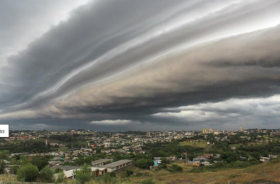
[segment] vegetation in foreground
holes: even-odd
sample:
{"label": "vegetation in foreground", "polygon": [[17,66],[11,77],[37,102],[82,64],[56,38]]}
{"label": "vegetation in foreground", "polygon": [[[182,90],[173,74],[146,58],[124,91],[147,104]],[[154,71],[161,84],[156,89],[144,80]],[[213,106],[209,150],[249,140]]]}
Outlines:
{"label": "vegetation in foreground", "polygon": [[[187,166],[183,163],[177,163],[176,165],[183,168],[183,172],[171,172],[166,169],[158,169],[154,168],[150,170],[146,170],[140,169],[136,167],[132,168],[129,172],[124,171],[116,175],[107,175],[103,177],[92,178],[84,183],[87,184],[169,184],[184,183],[188,184],[199,183],[212,183],[216,184],[229,183],[243,184],[252,183],[280,183],[280,176],[279,172],[280,166],[280,159],[276,159],[268,163],[265,163],[252,166],[246,168],[238,169],[218,170],[209,172],[195,173],[191,172],[192,168],[193,167]],[[74,184],[78,184],[83,182],[73,180],[68,180],[61,183]],[[5,180],[5,184],[20,184],[21,182]],[[0,180],[4,180],[5,176],[1,176]],[[172,166],[172,164],[167,164],[167,168]]]}

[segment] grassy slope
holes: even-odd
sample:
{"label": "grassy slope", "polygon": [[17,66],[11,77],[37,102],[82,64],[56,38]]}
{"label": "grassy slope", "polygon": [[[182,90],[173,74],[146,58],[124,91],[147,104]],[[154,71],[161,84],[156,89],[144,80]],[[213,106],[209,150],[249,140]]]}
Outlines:
{"label": "grassy slope", "polygon": [[[117,182],[124,184],[138,184],[142,181],[146,179],[152,178],[157,184],[197,184],[195,183],[202,184],[247,184],[251,183],[260,184],[280,184],[280,159],[267,163],[257,165],[242,169],[228,169],[215,172],[193,173],[188,172],[193,168],[182,163],[176,163],[183,167],[184,171],[181,173],[170,173],[169,171],[163,170],[158,171],[152,170],[142,170],[138,168],[133,168],[134,173],[140,172],[145,174],[146,176],[137,177],[133,176],[128,178],[129,182]],[[16,179],[13,177],[9,178],[4,175],[0,175],[0,181],[13,181]],[[122,175],[124,175],[124,172],[118,174],[118,179]],[[68,183],[75,183],[75,180],[69,180]],[[96,182],[90,182],[90,184],[96,184]],[[20,183],[19,181],[14,183]]]}
{"label": "grassy slope", "polygon": [[207,184],[230,183],[234,184],[241,183],[265,183],[269,184],[278,183],[280,184],[280,160],[274,162],[261,164],[242,169],[231,169],[223,170],[215,172],[193,173],[188,172],[192,167],[186,166],[182,163],[178,164],[184,168],[184,172],[180,173],[171,173],[167,171],[163,170],[159,171],[144,171],[149,173],[151,175],[138,178],[133,176],[130,180],[136,183],[139,183],[145,179],[149,178],[153,178],[157,183],[162,184],[171,184],[182,183],[186,184],[199,183]]}
{"label": "grassy slope", "polygon": [[182,146],[191,146],[195,147],[206,148],[207,144],[208,143],[204,141],[198,142],[193,142],[183,141],[182,143],[181,141],[179,145]]}

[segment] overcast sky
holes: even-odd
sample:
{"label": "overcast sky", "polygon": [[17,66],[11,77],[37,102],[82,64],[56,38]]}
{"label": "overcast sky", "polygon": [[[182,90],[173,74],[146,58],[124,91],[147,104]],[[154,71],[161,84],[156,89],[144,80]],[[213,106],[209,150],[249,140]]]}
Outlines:
{"label": "overcast sky", "polygon": [[82,128],[100,131],[152,130],[200,130],[204,128],[224,129],[255,128],[280,128],[280,18],[280,0],[175,0],[61,0],[0,0],[0,123],[8,123],[12,129],[30,129],[39,130],[43,129],[60,130],[75,128]]}

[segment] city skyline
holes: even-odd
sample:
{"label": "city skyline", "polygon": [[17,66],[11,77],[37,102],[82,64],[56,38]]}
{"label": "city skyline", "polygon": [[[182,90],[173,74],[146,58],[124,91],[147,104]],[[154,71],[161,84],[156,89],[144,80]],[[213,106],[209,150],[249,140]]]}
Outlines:
{"label": "city skyline", "polygon": [[211,129],[226,130],[234,130],[254,128],[262,128],[275,129],[279,128],[280,97],[279,93],[280,85],[280,46],[280,22],[280,0],[263,1],[259,0],[216,0],[212,1],[202,0],[180,0],[175,3],[169,0],[152,1],[148,0],[135,1],[127,0],[66,0],[56,1],[44,0],[39,2],[35,0],[18,1],[14,0],[1,0],[0,8],[0,124],[9,124],[11,130],[53,130],[86,129],[101,131],[121,131],[196,130]]}

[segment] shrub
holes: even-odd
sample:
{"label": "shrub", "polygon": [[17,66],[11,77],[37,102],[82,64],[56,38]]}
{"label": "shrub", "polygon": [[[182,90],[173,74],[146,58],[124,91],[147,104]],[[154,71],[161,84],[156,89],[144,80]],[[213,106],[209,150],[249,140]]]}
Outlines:
{"label": "shrub", "polygon": [[146,179],[148,180],[144,180],[140,183],[143,184],[157,184],[151,179]]}
{"label": "shrub", "polygon": [[39,177],[40,181],[45,182],[53,182],[54,173],[53,170],[51,170],[49,166],[44,167],[41,171],[40,170]]}
{"label": "shrub", "polygon": [[31,162],[33,165],[38,166],[36,167],[40,170],[44,168],[44,167],[48,165],[48,158],[40,156],[34,156],[36,157],[32,157]]}
{"label": "shrub", "polygon": [[82,168],[80,169],[82,170],[77,170],[76,173],[76,179],[79,183],[83,184],[91,179],[92,177],[91,167],[89,165],[85,164],[84,164]]}
{"label": "shrub", "polygon": [[153,160],[149,159],[140,159],[136,161],[135,164],[137,167],[144,169],[149,169],[151,165],[152,167],[154,164]]}
{"label": "shrub", "polygon": [[105,176],[95,178],[95,182],[99,184],[117,184],[117,178],[115,177],[111,177],[110,174],[106,174]]}
{"label": "shrub", "polygon": [[128,169],[127,171],[126,169],[126,176],[128,177],[133,174],[133,171]]}
{"label": "shrub", "polygon": [[174,163],[171,167],[172,171],[175,172],[182,172],[183,170],[183,168],[175,164]]}
{"label": "shrub", "polygon": [[31,164],[26,164],[28,165],[24,165],[18,170],[17,175],[17,179],[20,181],[24,181],[31,182],[36,181],[37,178],[39,174],[39,171],[37,167]]}
{"label": "shrub", "polygon": [[112,172],[108,174],[110,175],[108,176],[112,177],[116,177],[116,174]]}
{"label": "shrub", "polygon": [[54,171],[54,173],[59,173],[63,172],[63,170],[59,168],[56,168]]}
{"label": "shrub", "polygon": [[160,163],[168,164],[171,162],[166,158],[162,158],[162,162]]}
{"label": "shrub", "polygon": [[166,169],[167,168],[167,164],[163,163],[158,166],[160,170],[161,169],[163,169],[161,168]]}
{"label": "shrub", "polygon": [[55,177],[54,178],[55,183],[63,183],[65,179],[64,178],[64,174],[62,171],[61,173],[57,173]]}

